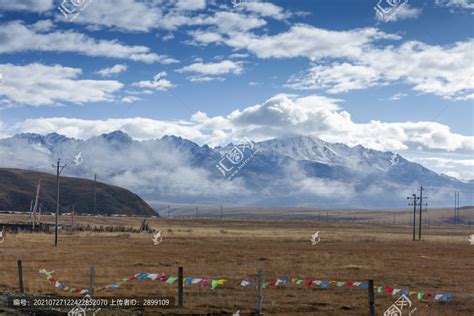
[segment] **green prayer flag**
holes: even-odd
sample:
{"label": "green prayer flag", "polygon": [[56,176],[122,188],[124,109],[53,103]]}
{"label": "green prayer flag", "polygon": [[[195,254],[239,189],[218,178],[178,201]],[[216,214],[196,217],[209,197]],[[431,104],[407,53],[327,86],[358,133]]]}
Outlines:
{"label": "green prayer flag", "polygon": [[417,298],[419,299],[423,299],[425,295],[425,293],[418,292],[420,293],[417,294]]}
{"label": "green prayer flag", "polygon": [[211,288],[214,289],[218,286],[219,282],[218,280],[212,280],[211,284]]}
{"label": "green prayer flag", "polygon": [[339,282],[336,283],[336,285],[340,287],[344,286],[344,282],[339,281]]}
{"label": "green prayer flag", "polygon": [[267,288],[268,287],[268,283],[264,283],[262,286],[262,288]]}
{"label": "green prayer flag", "polygon": [[304,282],[304,280],[297,280],[296,283],[298,285],[302,285]]}
{"label": "green prayer flag", "polygon": [[179,278],[177,277],[169,277],[166,282],[167,283],[171,284],[177,280]]}
{"label": "green prayer flag", "polygon": [[379,293],[383,293],[383,286],[382,286],[378,287],[377,293],[378,292]]}

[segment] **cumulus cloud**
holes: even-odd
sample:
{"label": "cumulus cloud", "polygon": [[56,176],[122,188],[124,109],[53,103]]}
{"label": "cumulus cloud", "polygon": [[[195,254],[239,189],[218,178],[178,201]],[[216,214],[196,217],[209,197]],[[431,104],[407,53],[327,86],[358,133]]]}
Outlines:
{"label": "cumulus cloud", "polygon": [[0,0],[0,9],[7,11],[28,11],[41,13],[47,11],[52,8],[53,4],[53,0],[24,0],[18,1],[4,0]]}
{"label": "cumulus cloud", "polygon": [[172,121],[163,121],[139,118],[100,120],[84,120],[61,118],[45,118],[40,121],[49,123],[45,125],[35,119],[29,119],[15,126],[15,130],[41,133],[58,132],[76,138],[86,138],[91,136],[116,130],[123,130],[138,139],[149,139],[171,134],[178,135],[202,144],[221,145],[246,137],[258,141],[297,135],[307,135],[320,138],[329,142],[342,143],[352,146],[359,145],[378,150],[402,152],[406,151],[425,152],[446,152],[466,154],[472,154],[474,150],[474,137],[453,133],[448,126],[433,122],[391,122],[371,121],[363,124],[354,122],[349,113],[341,108],[342,100],[315,95],[303,97],[293,95],[279,94],[260,104],[247,107],[242,110],[236,110],[225,116],[209,117],[206,113],[198,112],[188,120]]}
{"label": "cumulus cloud", "polygon": [[319,65],[311,68],[305,73],[294,75],[290,78],[285,86],[296,89],[322,89],[332,94],[350,91],[351,90],[364,89],[376,85],[380,77],[376,70],[370,67],[359,65],[354,65],[347,63],[333,63],[335,64],[324,66]]}
{"label": "cumulus cloud", "polygon": [[394,22],[399,20],[412,19],[416,18],[421,14],[422,10],[417,8],[411,7],[409,3],[404,3],[399,6],[395,8],[392,8],[392,12],[391,13],[382,15],[379,11],[376,11],[375,16],[378,21],[387,22]]}
{"label": "cumulus cloud", "polygon": [[462,9],[473,10],[474,8],[474,2],[471,1],[473,0],[436,0],[435,3],[439,6],[447,7],[452,8],[458,8]]}
{"label": "cumulus cloud", "polygon": [[286,86],[297,89],[323,89],[330,93],[337,93],[366,88],[377,85],[402,81],[411,85],[415,91],[434,94],[447,99],[468,100],[474,91],[474,68],[470,67],[471,61],[471,52],[474,48],[474,40],[459,41],[452,45],[430,45],[415,41],[409,41],[397,47],[392,46],[379,49],[374,48],[368,49],[352,63],[346,62],[312,66],[307,72],[294,75],[287,82]]}
{"label": "cumulus cloud", "polygon": [[70,31],[38,32],[35,26],[29,26],[20,21],[12,21],[0,26],[0,53],[12,53],[26,51],[68,52],[72,52],[95,57],[99,56],[103,57],[129,59],[135,61],[139,61],[148,63],[159,62],[167,63],[175,61],[168,56],[151,53],[149,48],[144,46],[130,46],[121,43],[116,40],[97,40],[81,33]]}
{"label": "cumulus cloud", "polygon": [[124,86],[120,82],[111,80],[81,80],[77,78],[82,74],[82,70],[77,68],[65,67],[58,65],[49,66],[38,63],[34,63],[23,66],[18,66],[10,64],[0,64],[0,73],[2,73],[5,79],[5,84],[0,85],[0,95],[4,95],[12,102],[38,106],[43,105],[50,105],[63,102],[81,103],[105,101],[110,101],[115,98],[114,94]]}
{"label": "cumulus cloud", "polygon": [[117,64],[111,67],[100,69],[99,71],[95,72],[103,77],[108,77],[119,74],[120,73],[126,71],[128,67],[127,66],[126,64]]}
{"label": "cumulus cloud", "polygon": [[224,60],[216,63],[207,63],[198,62],[184,67],[175,71],[182,73],[192,73],[197,74],[188,78],[190,81],[197,82],[203,82],[215,80],[225,80],[221,77],[216,77],[219,75],[231,74],[238,75],[242,74],[243,70],[243,66],[242,62],[236,62],[228,60]]}
{"label": "cumulus cloud", "polygon": [[123,97],[121,101],[124,103],[133,103],[137,101],[141,100],[141,98],[134,96],[126,96],[124,97]]}
{"label": "cumulus cloud", "polygon": [[163,71],[155,75],[152,81],[141,81],[132,83],[132,86],[151,89],[164,91],[169,89],[175,86],[175,85],[165,78],[167,76],[167,72]]}
{"label": "cumulus cloud", "polygon": [[[295,24],[288,31],[272,35],[259,35],[248,32],[236,32],[234,28],[221,27],[219,33],[226,36],[216,43],[223,43],[231,47],[238,49],[245,49],[253,53],[260,58],[289,58],[304,57],[314,60],[325,58],[356,58],[361,56],[365,51],[367,45],[378,39],[391,39],[396,40],[401,38],[399,36],[387,34],[375,28],[365,28],[346,31],[333,31],[315,27],[304,24]],[[194,37],[194,40],[198,42],[198,38]],[[193,36],[194,32],[189,34]]]}
{"label": "cumulus cloud", "polygon": [[263,17],[270,17],[278,20],[282,20],[290,17],[292,15],[286,11],[282,8],[272,3],[268,2],[249,1],[247,2],[243,2],[240,6],[249,11],[257,14]]}
{"label": "cumulus cloud", "polygon": [[177,0],[175,6],[177,8],[183,10],[198,10],[205,9],[206,7],[206,0]]}
{"label": "cumulus cloud", "polygon": [[216,63],[210,63],[206,64],[201,62],[189,65],[177,70],[177,72],[191,72],[200,74],[205,75],[219,75],[231,73],[236,74],[241,74],[243,70],[242,63],[226,60]]}

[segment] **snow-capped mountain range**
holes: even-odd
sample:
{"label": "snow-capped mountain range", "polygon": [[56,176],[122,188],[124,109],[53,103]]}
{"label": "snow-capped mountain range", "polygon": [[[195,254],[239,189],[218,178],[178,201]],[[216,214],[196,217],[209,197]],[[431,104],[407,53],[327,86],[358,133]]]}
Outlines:
{"label": "snow-capped mountain range", "polygon": [[[453,190],[461,191],[464,205],[473,203],[474,182],[466,183],[445,175],[436,173],[395,153],[372,150],[361,146],[349,147],[343,144],[328,143],[318,138],[303,136],[252,143],[243,146],[230,144],[225,147],[210,148],[176,136],[167,136],[155,140],[137,141],[121,131],[117,131],[84,140],[69,138],[55,133],[44,136],[36,134],[20,134],[0,140],[0,167],[17,168],[54,172],[52,164],[59,157],[66,165],[64,175],[92,178],[96,172],[100,181],[121,186],[131,190],[146,199],[182,203],[227,203],[258,206],[371,207],[403,207],[407,205],[406,197],[414,193],[419,185],[424,185],[431,206],[444,206],[451,205]],[[231,179],[224,173],[231,169],[236,172]]]}

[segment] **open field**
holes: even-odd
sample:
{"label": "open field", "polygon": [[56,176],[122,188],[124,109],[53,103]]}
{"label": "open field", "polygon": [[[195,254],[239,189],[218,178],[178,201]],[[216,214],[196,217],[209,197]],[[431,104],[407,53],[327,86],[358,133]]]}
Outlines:
{"label": "open field", "polygon": [[[60,234],[58,248],[53,247],[54,234],[8,234],[5,243],[0,244],[0,293],[17,291],[16,260],[23,259],[26,292],[36,294],[65,294],[50,285],[38,269],[55,270],[55,277],[68,286],[87,287],[89,267],[95,264],[97,287],[113,283],[124,277],[144,272],[177,275],[177,266],[183,266],[185,277],[222,278],[229,282],[213,290],[193,285],[185,286],[185,311],[166,310],[162,313],[201,314],[212,312],[250,312],[255,306],[255,289],[238,286],[241,280],[255,281],[257,270],[263,269],[266,281],[291,278],[348,281],[363,281],[374,279],[377,284],[423,292],[450,292],[455,297],[449,302],[437,302],[432,299],[414,301],[417,308],[415,315],[474,315],[474,246],[469,246],[467,238],[469,226],[432,226],[424,230],[423,241],[411,242],[411,228],[406,225],[382,225],[351,223],[296,221],[237,221],[150,219],[150,226],[163,232],[164,242],[157,246],[153,245],[150,234],[99,233],[85,232],[73,234]],[[332,286],[326,289],[316,286],[309,288],[293,285],[264,290],[264,310],[267,315],[367,315],[367,290]],[[107,290],[99,295],[130,296],[176,296],[176,286],[159,281],[132,281],[118,289]],[[79,224],[139,226],[140,218],[77,217]],[[396,298],[387,294],[376,294],[377,316],[381,314]],[[308,239],[315,230],[319,230],[322,241],[318,246],[312,246]],[[19,220],[21,216],[0,215],[0,222]],[[43,217],[47,221],[52,221],[53,217]],[[65,223],[69,218],[61,218]]]}
{"label": "open field", "polygon": [[[304,207],[282,208],[257,208],[233,206],[224,206],[223,211],[223,218],[228,219],[267,220],[303,220],[324,221],[328,219],[331,221],[344,221],[357,223],[398,224],[410,224],[413,217],[413,208],[362,209],[333,209]],[[221,211],[220,207],[215,205],[164,204],[153,201],[148,201],[163,217],[186,218],[194,218],[196,215],[196,207],[198,207],[198,217],[203,218],[216,219],[220,219]],[[423,225],[454,223],[454,212],[452,208],[429,208],[423,212]],[[460,209],[459,217],[459,221],[467,225],[470,221],[474,226],[474,207],[466,206]]]}

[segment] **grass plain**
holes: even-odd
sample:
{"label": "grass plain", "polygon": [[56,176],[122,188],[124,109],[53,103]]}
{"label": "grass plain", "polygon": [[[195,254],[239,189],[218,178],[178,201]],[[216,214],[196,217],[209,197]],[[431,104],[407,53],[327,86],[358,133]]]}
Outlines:
{"label": "grass plain", "polygon": [[[53,287],[37,271],[41,269],[54,270],[55,277],[68,286],[88,287],[90,265],[96,266],[96,286],[102,286],[116,282],[122,278],[144,272],[176,275],[178,266],[184,266],[184,277],[221,278],[228,280],[226,284],[213,290],[195,285],[185,286],[184,309],[148,310],[147,314],[183,314],[232,313],[239,310],[243,316],[255,307],[255,289],[238,286],[241,280],[255,281],[258,269],[263,270],[265,281],[290,278],[348,281],[363,281],[374,279],[376,284],[422,292],[448,292],[453,294],[453,300],[446,302],[413,299],[417,315],[474,315],[474,246],[470,246],[467,238],[470,228],[466,225],[437,225],[423,226],[423,237],[421,241],[412,241],[411,226],[405,225],[311,221],[246,221],[195,219],[149,219],[150,228],[162,230],[164,242],[154,247],[151,233],[104,233],[92,232],[60,233],[58,247],[53,247],[54,235],[43,233],[7,234],[5,242],[0,245],[0,293],[18,292],[17,259],[23,259],[25,290],[31,294],[65,295],[62,291]],[[264,310],[266,315],[367,315],[367,290],[354,287],[349,288],[332,286],[325,289],[315,286],[309,288],[295,285],[264,289]],[[132,281],[117,289],[112,289],[95,294],[103,296],[177,296],[177,286],[158,281]],[[77,223],[84,225],[118,225],[140,227],[140,218],[77,217]],[[396,297],[385,294],[376,294],[376,307],[378,316],[395,301]],[[308,236],[316,230],[320,230],[321,242],[318,246],[311,246]],[[23,215],[0,215],[0,222],[27,220]],[[54,218],[45,216],[42,220],[52,222]],[[62,217],[61,222],[67,222],[70,218]]]}

